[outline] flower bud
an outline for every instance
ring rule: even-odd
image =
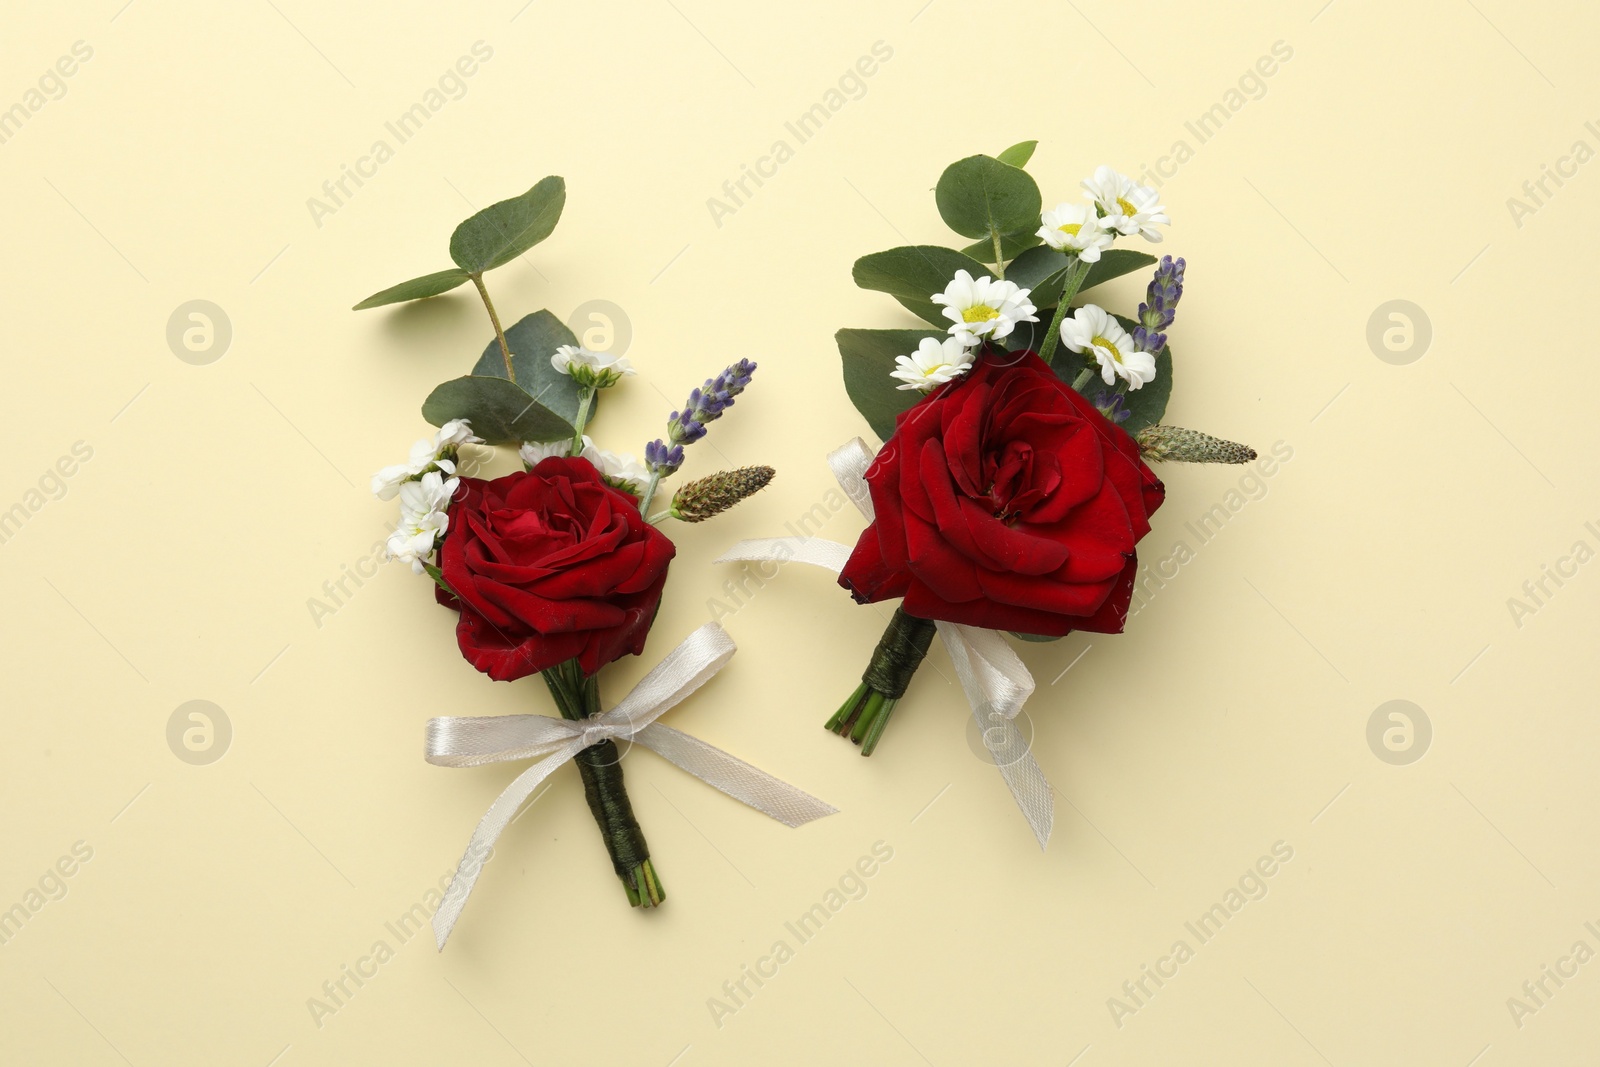
[[[775,475],[774,468],[767,466],[753,466],[715,473],[682,486],[673,497],[670,513],[673,517],[686,522],[700,522],[729,509],[739,502],[766,487]]]
[[[1240,464],[1254,460],[1257,456],[1256,451],[1250,447],[1221,439],[1196,431],[1166,425],[1151,425],[1140,430],[1135,436],[1144,459],[1162,461]]]

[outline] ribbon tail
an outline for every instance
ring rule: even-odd
[[[1042,851],[1046,848],[1053,826],[1053,790],[1013,720],[991,716],[991,721],[986,724],[980,710],[974,707],[974,716],[983,732],[985,746],[994,760],[1006,784],[1034,833]]]
[[[652,723],[633,736],[635,740],[692,775],[737,800],[791,827],[796,827],[819,818],[836,813],[838,809],[697,738],[659,723]]]
[[[530,795],[551,773],[570,760],[584,747],[581,739],[576,739],[524,770],[495,800],[478,824],[439,907],[431,919],[438,949],[442,950],[498,838]]]
[[[822,567],[836,574],[843,570],[852,550],[849,546],[823,539],[810,537],[778,537],[744,540],[733,545],[713,562],[718,563],[740,561],[802,562]]]

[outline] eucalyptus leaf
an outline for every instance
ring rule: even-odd
[[[942,246],[922,245],[899,247],[861,257],[854,265],[852,274],[856,284],[862,288],[888,293],[909,310],[931,323],[948,326],[949,320],[944,316],[942,306],[933,303],[929,296],[942,293],[957,271],[965,269],[975,278],[992,276],[992,272],[981,263],[962,253]]]
[[[1038,236],[1036,230],[1001,236],[1001,254],[1008,261],[1014,260],[1024,251],[1040,244],[1041,240]],[[989,237],[972,244],[960,251],[985,264],[992,264],[994,252],[993,241]],[[1007,276],[1010,281],[1010,271],[1008,267]]]
[[[945,330],[847,329],[836,331],[836,342],[842,358],[845,386],[851,401],[881,440],[887,441],[894,431],[896,416],[920,402],[924,395],[915,390],[900,390],[898,381],[890,377],[896,357],[914,352],[923,338],[945,339]]]
[[[569,422],[537,401],[519,385],[503,377],[469,375],[445,382],[436,387],[421,407],[423,416],[430,424],[440,426],[452,419],[468,419],[473,432],[490,444],[512,444],[525,441],[547,442],[571,437],[575,430]]]
[[[374,294],[353,306],[353,310],[361,310],[396,303],[432,297],[452,290],[469,280],[470,276],[466,271],[458,268],[452,268],[408,280]]]
[[[1016,144],[999,153],[997,157],[1000,161],[1014,167],[1021,168],[1025,167],[1033,154],[1038,144],[1038,140],[1027,140]]]
[[[551,356],[563,345],[578,346],[578,340],[566,326],[548,310],[541,309],[524,317],[505,331],[508,346],[511,351],[516,383],[544,406],[568,422],[568,434],[576,420],[581,388],[569,375],[556,371],[551,363]],[[505,377],[505,361],[497,339],[491,339],[471,373],[479,377]],[[599,394],[590,408],[590,418],[598,408]]]
[[[550,176],[543,179],[522,195],[493,204],[464,221],[455,230],[449,243],[452,260],[464,271],[479,274],[503,265],[547,238],[555,227],[563,210],[566,194],[564,180],[558,176]]]
[[[1038,308],[1058,304],[1066,279],[1067,256],[1044,246],[1039,246],[1020,255],[1007,270],[1007,279],[1015,281],[1019,286],[1031,289],[1030,299]],[[1094,263],[1079,290],[1080,294],[1104,283],[1155,263],[1157,258],[1146,253],[1124,249],[1111,249],[1102,252],[1099,260]]]
[[[976,155],[950,165],[941,176],[935,190],[937,207],[946,224],[963,236],[974,239],[988,236],[992,233],[1013,234],[1038,226],[1043,202],[1037,184],[1025,171],[989,156]]]

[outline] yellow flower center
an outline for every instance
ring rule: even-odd
[[[962,313],[964,323],[983,322],[993,320],[999,317],[999,313],[995,308],[980,304],[965,309]]]
[[[1096,348],[1103,349],[1110,353],[1115,362],[1119,364],[1123,362],[1122,354],[1115,344],[1102,336],[1096,335],[1091,339],[1091,345]]]
[[[1123,214],[1130,217],[1138,214],[1138,209],[1124,198],[1118,197],[1116,203]]]
[[[1080,233],[1081,225],[1074,223],[1068,223],[1058,227],[1058,230],[1072,236],[1076,236]]]

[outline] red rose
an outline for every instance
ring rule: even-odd
[[[896,430],[865,474],[876,516],[855,547],[839,581],[862,603],[903,596],[903,610],[916,617],[1056,637],[1074,630],[1121,632],[1127,615],[1137,563],[1134,544],[1150,530],[1148,518],[1164,499],[1164,486],[1142,460],[1134,440],[1063,382],[1033,352],[982,355],[973,369],[898,417]]]
[[[587,459],[556,457],[543,460],[533,470],[489,481],[463,477],[441,552],[441,571],[455,598],[441,592],[440,601],[460,610],[457,640],[465,659],[495,680],[515,680],[576,657],[587,675],[625,654],[640,654],[657,610],[675,545],[640,515],[635,497],[608,485]]]

